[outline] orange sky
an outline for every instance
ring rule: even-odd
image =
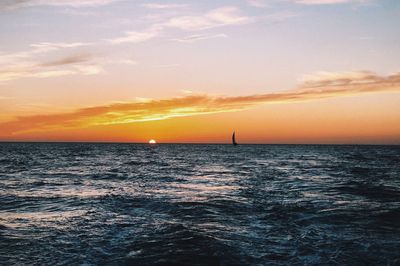
[[[146,142],[150,139],[155,139],[159,142],[229,143],[231,132],[236,129],[238,141],[242,143],[327,143],[400,144],[400,125],[399,121],[400,113],[399,107],[400,95],[395,93],[386,93],[378,96],[374,94],[326,99],[309,102],[283,103],[263,105],[247,110],[233,112],[173,118],[154,121],[127,123],[113,125],[87,126],[66,129],[58,128],[39,130],[30,132],[10,134],[2,137],[3,140],[41,141],[95,141],[118,142]],[[382,101],[386,102],[382,109]]]

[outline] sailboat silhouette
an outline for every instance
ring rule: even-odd
[[[236,142],[235,134],[235,130],[232,135],[232,144],[235,146],[239,144]]]

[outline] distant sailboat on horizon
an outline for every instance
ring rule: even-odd
[[[232,135],[232,144],[235,146],[239,144],[236,142],[235,134],[235,130]]]

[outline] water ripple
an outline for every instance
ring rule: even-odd
[[[9,265],[35,264],[40,265],[271,265],[336,265],[396,265],[400,260],[400,177],[400,148],[396,146],[245,145],[162,145],[102,144],[0,143],[0,264]]]

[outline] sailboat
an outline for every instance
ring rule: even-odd
[[[236,142],[235,135],[235,130],[232,135],[232,144],[235,146],[239,144]]]

